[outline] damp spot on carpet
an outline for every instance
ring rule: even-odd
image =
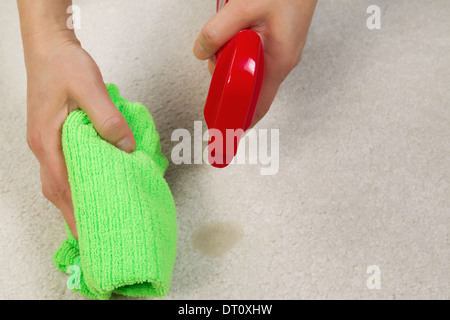
[[[206,256],[216,258],[221,256],[232,249],[242,238],[244,234],[241,225],[227,221],[212,221],[214,222],[207,223],[200,226],[194,231],[191,237],[192,247],[197,251]]]

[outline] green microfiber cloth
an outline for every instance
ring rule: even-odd
[[[108,84],[107,89],[112,100],[127,121],[135,137],[137,150],[129,154],[118,149],[101,138],[84,112],[77,110],[69,114],[62,128],[62,143],[68,171],[78,235],[78,242],[71,234],[66,225],[68,237],[54,254],[53,261],[58,269],[71,274],[68,281],[68,287],[88,297],[100,299],[109,299],[112,293],[130,296],[164,297],[168,292],[170,286],[176,252],[177,230],[175,206],[171,192],[164,178],[164,173],[168,165],[167,159],[162,155],[159,139],[152,117],[144,106],[138,103],[132,103],[121,97],[116,85]]]

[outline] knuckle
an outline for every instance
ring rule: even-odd
[[[217,34],[215,29],[212,25],[207,23],[204,27],[202,31],[204,39],[205,39],[207,44],[212,47],[216,47],[218,45]]]
[[[52,202],[54,202],[54,193],[51,187],[46,184],[42,184],[42,193],[44,196],[46,198]]]
[[[292,69],[296,68],[300,63],[302,58],[301,54],[297,56],[295,56],[292,60],[291,65]]]
[[[52,202],[53,204],[57,205],[62,201],[67,198],[68,192],[64,186],[60,184],[56,184],[50,185],[46,183],[42,185],[42,192],[45,198],[46,198]]]
[[[41,133],[37,131],[28,131],[26,136],[26,140],[29,147],[33,152],[34,153],[40,153],[42,150],[42,144]]]
[[[117,115],[112,115],[114,116],[110,116],[103,120],[102,124],[101,125],[101,131],[106,134],[112,133],[116,131],[122,127],[124,123],[124,119]]]
[[[301,60],[301,55],[289,55],[285,57],[284,62],[282,68],[282,73],[284,78],[287,77],[292,70],[297,67]]]

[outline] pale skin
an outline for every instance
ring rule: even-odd
[[[133,152],[136,147],[134,137],[126,121],[115,107],[108,95],[101,73],[96,63],[82,47],[73,30],[67,28],[67,8],[72,4],[70,0],[17,0],[27,74],[27,143],[40,163],[40,172],[43,195],[60,210],[72,234],[77,238],[77,232],[67,171],[61,145],[61,128],[66,117],[73,109],[80,108],[86,112],[101,137],[123,151]],[[315,8],[317,0],[232,0],[205,24],[194,43],[193,53],[198,59],[209,60],[208,66],[211,73],[214,69],[213,56],[220,48],[242,29],[250,28],[259,34],[262,40],[265,54],[265,75],[260,97],[256,110],[253,125],[260,121],[269,109],[281,84],[290,72],[299,64]]]

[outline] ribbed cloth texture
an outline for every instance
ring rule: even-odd
[[[53,260],[58,269],[68,273],[75,268],[80,268],[80,274],[75,274],[79,283],[73,290],[90,297],[100,299],[109,299],[112,293],[131,296],[163,297],[167,294],[170,286],[176,252],[177,230],[175,206],[171,192],[164,178],[164,173],[168,165],[167,159],[162,155],[159,139],[152,117],[144,106],[138,103],[132,103],[121,97],[117,85],[107,84],[107,89],[112,100],[127,121],[135,137],[136,143],[136,151],[130,154],[123,152],[101,138],[84,112],[80,110],[70,113],[65,122],[62,131],[62,144],[67,166],[77,226],[78,242],[67,229],[68,237],[54,254]]]

